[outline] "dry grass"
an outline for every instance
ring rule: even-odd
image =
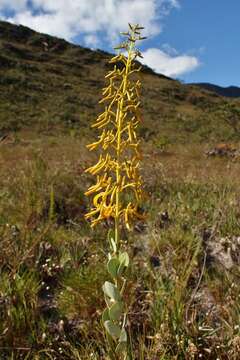
[[[153,146],[147,142],[144,146],[144,156],[142,170],[145,180],[146,199],[144,205],[149,215],[146,223],[138,223],[128,239],[134,263],[129,272],[130,280],[126,300],[131,307],[132,359],[237,359],[239,351],[239,243],[239,176],[240,171],[238,160],[223,158],[206,158],[203,151],[211,145],[172,145],[164,152],[152,150]],[[82,191],[90,180],[83,170],[92,161],[80,137],[54,136],[34,138],[31,134],[23,133],[16,144],[1,145],[0,202],[1,245],[0,264],[1,280],[0,291],[0,347],[1,359],[100,359],[106,358],[103,335],[99,321],[103,304],[100,300],[101,284],[107,277],[103,265],[106,249],[105,237],[110,223],[92,231],[83,218],[88,205]],[[217,244],[220,255],[216,254],[215,244]]]

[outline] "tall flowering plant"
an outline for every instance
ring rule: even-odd
[[[107,281],[102,285],[106,303],[106,308],[103,313],[102,317],[110,347],[110,357],[114,359],[120,357],[127,358],[128,337],[126,329],[127,319],[127,307],[124,303],[124,292],[126,281],[125,275],[129,262],[128,252],[121,250],[120,235],[120,224],[124,224],[129,230],[135,218],[143,218],[139,210],[139,206],[142,200],[142,180],[139,174],[140,155],[139,148],[139,141],[137,137],[136,130],[141,120],[140,109],[140,93],[141,83],[137,76],[141,68],[135,61],[138,57],[143,57],[136,47],[136,41],[144,39],[140,33],[143,28],[138,25],[129,25],[129,32],[120,33],[125,37],[125,41],[115,48],[120,52],[109,61],[115,67],[105,75],[107,84],[103,91],[103,98],[99,101],[104,105],[104,109],[91,127],[99,130],[98,140],[86,146],[91,151],[100,149],[100,156],[98,162],[85,171],[96,177],[96,183],[89,188],[85,194],[93,197],[92,207],[85,217],[90,220],[92,228],[102,221],[110,218],[114,220],[114,235],[109,235],[110,250],[108,257],[107,269],[113,281]]]

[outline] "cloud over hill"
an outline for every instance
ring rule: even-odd
[[[66,5],[66,0],[0,0],[0,18],[16,24],[23,24],[37,31],[60,37],[79,43],[83,43],[87,46],[95,48],[99,47],[102,48],[108,44],[117,44],[119,32],[125,30],[128,22],[139,23],[145,27],[145,35],[151,39],[162,32],[163,28],[164,18],[174,9],[180,8],[180,4],[178,0],[92,0],[88,1],[76,0],[69,0]],[[174,56],[156,47],[147,49],[144,53],[145,56],[144,63],[158,72],[172,76],[178,76],[186,72],[194,70],[199,64],[198,59],[189,55]]]

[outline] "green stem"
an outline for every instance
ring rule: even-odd
[[[117,142],[116,159],[117,163],[116,172],[116,180],[117,184],[116,199],[115,222],[115,240],[117,248],[117,252],[118,252],[119,242],[119,224],[120,202],[120,194],[119,190],[120,180],[120,172],[121,164],[120,166],[121,144],[121,139],[122,121],[124,100],[124,96],[127,88],[128,77],[130,67],[131,69],[131,64],[132,58],[131,60],[132,50],[134,45],[131,41],[130,47],[128,51],[128,57],[127,61],[126,68],[123,80],[123,89],[121,101],[118,104],[117,112],[116,116],[117,128]]]
[[[134,45],[132,41],[128,51],[128,57],[124,76],[123,81],[123,88],[121,100],[118,104],[117,112],[116,116],[117,130],[117,140],[116,161],[117,159],[116,176],[117,187],[116,194],[116,200],[115,223],[115,241],[117,249],[116,252],[119,253],[120,242],[119,235],[120,231],[119,227],[120,209],[120,191],[119,191],[121,172],[121,140],[122,120],[123,114],[124,98],[127,87],[129,71],[131,69],[132,53],[132,49]],[[121,294],[123,293],[125,286],[126,280],[125,280],[121,290]],[[115,283],[116,287],[119,288],[119,282],[117,277]],[[125,360],[127,359],[127,354],[125,354],[124,359]]]

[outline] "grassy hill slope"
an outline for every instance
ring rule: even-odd
[[[104,76],[110,65],[106,64],[112,55],[100,50],[95,51],[68,43],[64,40],[35,32],[23,26],[18,26],[0,21],[0,128],[3,132],[22,129],[34,129],[38,131],[51,131],[71,129],[77,129],[83,136],[88,130],[88,124],[101,109],[97,102],[101,96],[101,89],[104,85]],[[235,137],[234,132],[223,120],[219,119],[216,109],[224,102],[229,101],[211,92],[203,90],[197,87],[184,84],[153,72],[150,68],[144,66],[141,75],[143,84],[142,103],[144,121],[142,126],[141,133],[147,140],[153,136],[159,143],[163,139],[172,142],[198,141],[231,139]]]

